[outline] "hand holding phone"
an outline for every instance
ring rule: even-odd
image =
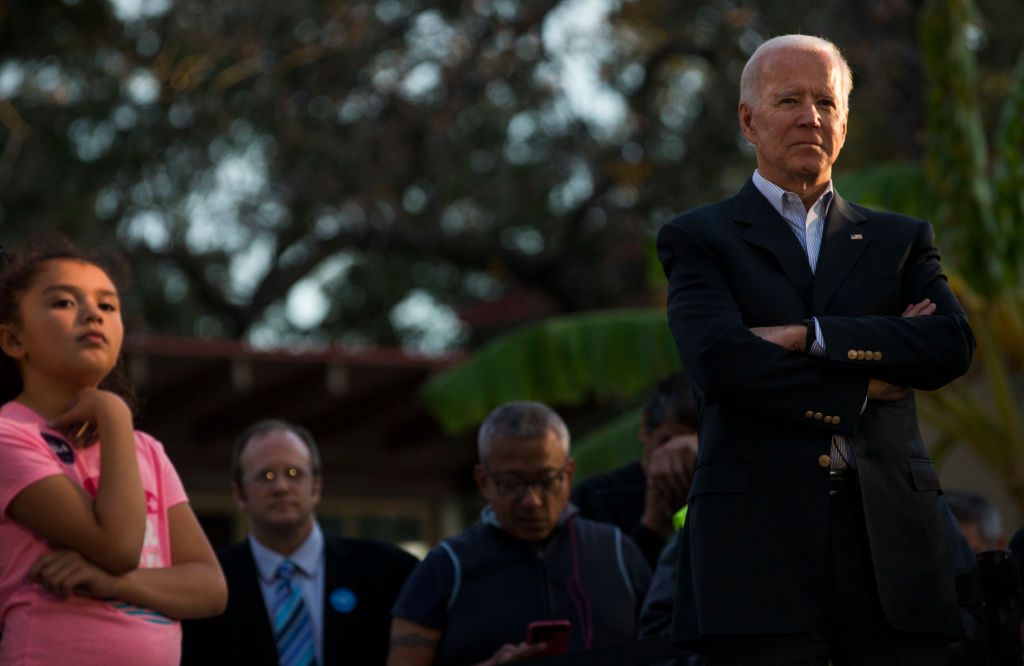
[[[526,642],[530,644],[544,643],[546,647],[542,654],[547,655],[559,655],[564,654],[567,648],[568,636],[571,625],[569,620],[544,620],[528,623]]]

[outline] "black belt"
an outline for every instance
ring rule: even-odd
[[[858,475],[855,471],[847,469],[848,470],[833,470],[829,472],[829,495],[847,494],[857,492],[859,489]]]

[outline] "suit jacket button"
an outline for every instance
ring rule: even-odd
[[[873,352],[873,360],[876,361],[880,361],[882,358],[882,353],[878,351],[874,351],[876,352]]]
[[[818,457],[818,463],[820,467],[825,468],[829,468],[831,463],[831,458],[827,455],[823,454]]]
[[[835,425],[839,425],[841,421],[840,417],[837,415],[832,417],[832,424]]]
[[[817,411],[814,415],[815,420],[820,421],[822,421],[824,417],[823,413]]]
[[[809,419],[813,419],[815,414],[813,411],[809,410],[805,412],[805,417]]]
[[[856,353],[856,360],[864,360],[866,355],[865,356],[865,352],[862,350],[857,350]]]
[[[852,349],[847,352],[848,359],[853,360],[857,359],[857,351]]]

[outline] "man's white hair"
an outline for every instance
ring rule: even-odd
[[[832,57],[839,67],[842,78],[841,84],[842,108],[846,112],[849,108],[849,96],[853,86],[851,69],[838,47],[832,42],[822,38],[808,35],[790,34],[775,37],[762,43],[749,58],[742,71],[740,85],[740,101],[748,107],[755,108],[760,94],[760,76],[765,58],[773,52],[783,49],[796,49],[823,53]]]
[[[478,435],[478,454],[481,462],[486,462],[493,439],[498,435],[515,439],[530,439],[544,436],[548,432],[553,432],[567,455],[570,444],[569,432],[562,418],[548,406],[538,402],[516,401],[504,404],[491,412],[481,426]]]

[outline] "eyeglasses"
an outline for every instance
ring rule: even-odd
[[[308,476],[308,472],[301,468],[292,466],[285,469],[279,472],[274,470],[263,470],[251,476],[250,478],[252,482],[263,485],[268,485],[281,478],[291,482],[299,482]]]
[[[564,481],[568,470],[569,460],[561,468],[551,473],[545,474],[533,479],[526,479],[515,473],[495,473],[484,463],[484,468],[488,476],[494,484],[500,496],[510,498],[519,498],[524,496],[530,487],[535,487],[539,494],[549,494],[558,489]]]

